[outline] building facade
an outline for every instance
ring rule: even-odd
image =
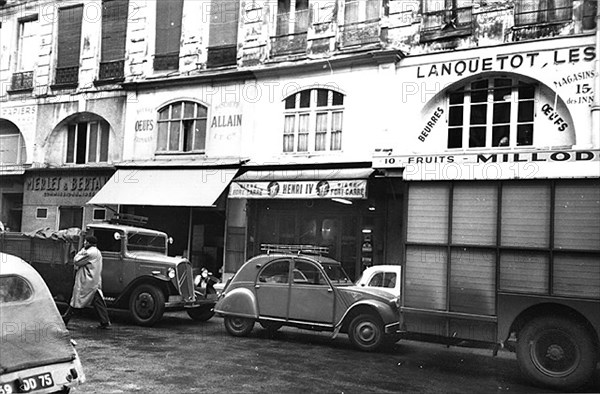
[[[406,167],[381,165],[384,156],[415,155],[414,161],[431,161],[480,154],[513,163],[542,150],[561,161],[560,151],[594,150],[599,148],[597,0],[561,0],[556,2],[400,0],[150,1],[107,0],[74,2],[39,2],[7,1],[0,9],[2,20],[2,139],[16,148],[2,151],[2,222],[20,222],[21,231],[79,225],[101,217],[104,207],[149,217],[148,225],[174,235],[173,253],[188,255],[194,264],[230,275],[265,243],[304,243],[324,245],[354,278],[370,264],[404,264],[404,249],[398,241],[406,231],[404,220]]]

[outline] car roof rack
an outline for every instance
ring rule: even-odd
[[[262,251],[268,254],[275,253],[283,253],[304,254],[317,255],[321,256],[329,253],[329,248],[320,246],[312,245],[285,244],[261,244],[261,251]]]
[[[131,214],[121,213],[117,213],[111,218],[107,221],[111,224],[129,225],[136,226],[142,226],[148,223],[148,217]]]

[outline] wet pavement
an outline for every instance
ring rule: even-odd
[[[235,338],[227,334],[218,316],[205,323],[193,322],[185,312],[169,313],[153,328],[135,326],[124,312],[112,312],[113,327],[111,331],[98,330],[92,314],[77,317],[69,325],[85,370],[87,381],[74,389],[72,393],[305,393],[393,393],[397,392],[414,393],[525,393],[556,392],[532,386],[521,377],[513,353],[501,352],[494,358],[490,350],[451,348],[440,345],[408,341],[402,341],[378,353],[366,353],[355,350],[344,334],[332,341],[329,334],[289,328],[284,328],[272,336],[257,324],[248,338]],[[600,370],[593,383],[585,392],[600,392]]]

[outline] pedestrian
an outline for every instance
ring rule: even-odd
[[[68,309],[63,316],[63,320],[66,326],[73,315],[78,313],[82,309],[92,304],[99,318],[100,323],[96,328],[105,329],[110,329],[110,322],[105,301],[102,292],[102,256],[96,245],[97,241],[96,237],[90,235],[85,237],[84,246],[74,257],[74,263],[76,271],[72,295]]]

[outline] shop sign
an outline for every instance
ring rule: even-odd
[[[363,199],[367,198],[367,180],[363,179],[357,180],[326,180],[304,181],[282,181],[260,182],[232,182],[229,195],[230,198],[239,198],[260,199],[264,198],[291,199],[309,199],[332,198],[357,199]]]
[[[26,191],[40,195],[44,197],[92,197],[99,191],[109,178],[108,176],[77,176],[73,177],[61,176],[35,176],[27,179],[25,186]]]
[[[447,154],[394,155],[392,150],[379,150],[375,155],[373,161],[374,168],[403,168],[403,179],[410,180],[457,180],[484,179],[488,180],[501,179],[536,179],[553,177],[562,178],[593,177],[600,176],[600,150],[568,150],[546,151],[523,151]]]

